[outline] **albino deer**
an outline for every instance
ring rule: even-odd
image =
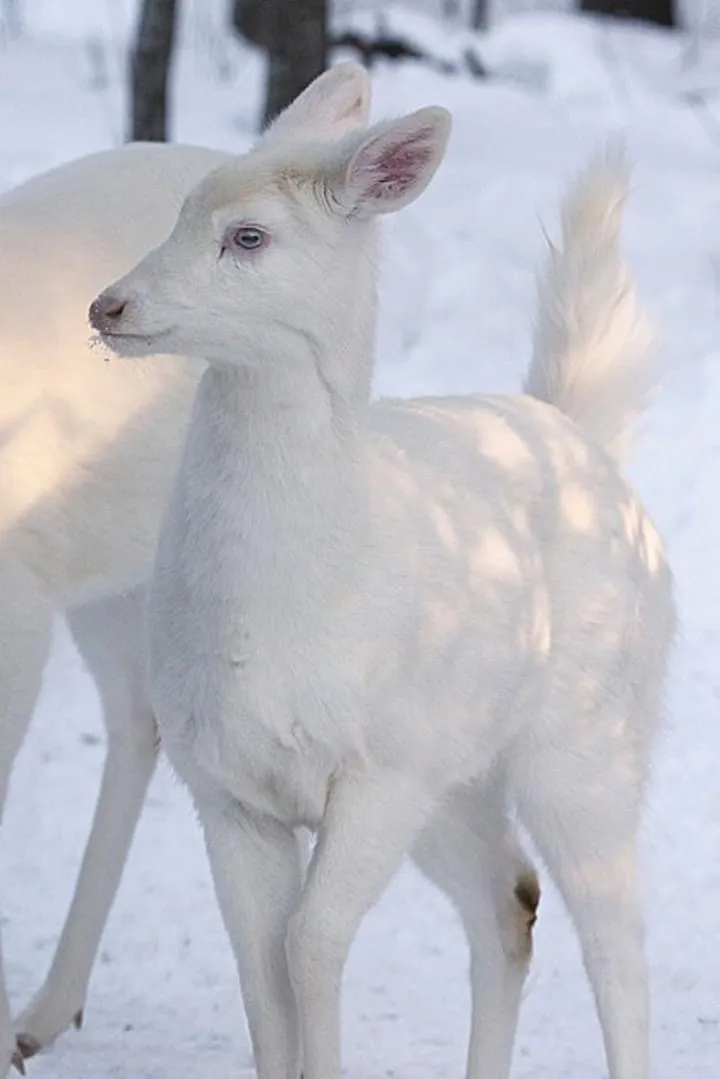
[[[543,855],[574,919],[597,1001],[612,1079],[648,1079],[647,999],[636,859],[638,816],[674,622],[670,577],[660,539],[618,467],[631,419],[656,379],[617,244],[627,174],[620,155],[600,159],[572,190],[564,210],[564,249],[553,253],[541,286],[535,352],[524,395],[369,402],[375,320],[375,220],[422,193],[443,156],[451,122],[443,109],[431,108],[335,142],[297,135],[262,143],[245,157],[219,167],[188,196],[170,238],[92,303],[90,322],[116,354],[132,358],[158,349],[206,361],[172,498],[162,526],[148,603],[151,696],[166,752],[197,804],[225,924],[237,959],[259,1079],[339,1078],[341,974],[357,926],[408,853],[454,900],[472,949],[472,1028],[467,1074],[472,1079],[507,1077],[540,889],[508,813],[515,806]],[[306,878],[295,836],[302,825],[319,833]]]
[[[187,192],[228,154],[193,147],[140,145],[93,155],[34,179],[0,199],[0,290],[4,299],[0,333],[0,807],[4,804],[12,764],[27,728],[49,646],[54,611],[68,610],[71,629],[99,685],[109,739],[102,791],[71,911],[46,984],[16,1022],[17,1046],[0,964],[0,1079],[4,1079],[13,1058],[17,1066],[80,1018],[94,958],[154,765],[157,735],[145,685],[141,609],[135,586],[149,574],[161,514],[176,466],[200,368],[163,357],[148,365],[101,364],[88,347],[87,304],[109,278],[124,272],[166,235]],[[363,68],[345,63],[322,76],[275,122],[273,134],[297,127],[340,134],[367,124],[370,86]]]

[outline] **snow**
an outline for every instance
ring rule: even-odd
[[[658,749],[644,832],[645,891],[652,976],[654,1079],[716,1079],[720,1071],[720,782],[720,582],[718,484],[720,477],[720,121],[679,93],[688,40],[638,28],[613,28],[560,16],[531,15],[507,21],[483,40],[488,55],[515,72],[531,64],[544,74],[533,92],[513,79],[483,82],[431,74],[416,65],[379,65],[373,76],[377,116],[439,102],[453,109],[455,127],[447,163],[423,199],[387,225],[377,391],[400,393],[517,389],[529,355],[535,270],[544,248],[540,220],[553,235],[562,184],[608,134],[623,130],[637,164],[634,195],[627,210],[626,246],[642,297],[651,312],[668,375],[664,391],[646,418],[630,472],[668,542],[683,623],[668,684],[666,728]],[[71,1033],[30,1065],[33,1078],[238,1079],[252,1070],[232,961],[214,901],[200,837],[186,796],[163,766],[154,784],[96,968],[83,1033]],[[98,784],[104,738],[94,689],[61,623],[31,735],[18,761],[5,824],[0,862],[7,976],[15,1005],[25,1001],[44,976],[69,899]],[[468,1015],[464,944],[453,913],[439,894],[407,867],[363,925],[348,966],[344,999],[345,1067],[351,1079],[383,1075],[439,1079],[462,1074]],[[123,138],[122,40],[104,22],[112,5],[45,3],[26,4],[33,17],[23,37],[0,46],[0,186]],[[554,891],[546,886],[537,931],[537,948],[517,1038],[516,1079],[600,1079],[605,1073],[598,1027],[572,930]],[[192,6],[177,75],[176,138],[242,150],[248,144],[260,103],[260,60],[220,39],[212,4]],[[105,59],[104,89],[94,89],[87,42],[95,34]]]

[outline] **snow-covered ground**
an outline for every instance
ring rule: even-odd
[[[484,44],[489,59],[516,78],[535,72],[538,92],[504,81],[482,83],[431,75],[417,66],[378,67],[374,80],[376,116],[438,102],[450,107],[456,120],[449,158],[428,193],[388,227],[377,390],[401,394],[517,388],[528,357],[533,301],[533,271],[543,251],[541,219],[553,234],[562,184],[609,132],[624,130],[636,165],[636,191],[627,212],[626,247],[643,298],[652,314],[669,373],[665,391],[649,414],[630,469],[667,540],[676,573],[682,625],[668,689],[667,729],[659,747],[645,830],[646,900],[654,999],[654,1079],[718,1079],[720,1067],[720,120],[680,98],[686,42],[648,29],[608,29],[558,16],[532,16],[500,26]],[[84,1032],[69,1034],[29,1066],[35,1079],[197,1079],[235,1079],[252,1071],[234,971],[213,897],[201,842],[186,796],[163,767],[153,788],[94,976]],[[7,973],[15,1004],[23,1002],[44,976],[69,898],[97,787],[103,751],[97,695],[61,625],[34,725],[15,772],[0,859]],[[354,1079],[385,1075],[440,1079],[462,1074],[468,1016],[464,944],[452,911],[429,885],[407,868],[365,922],[348,965],[344,1006],[346,1071]],[[26,37],[0,46],[0,187],[76,155],[110,145],[122,138],[122,49],[90,13],[114,8],[89,2],[61,5],[76,12],[71,33],[60,34],[59,19],[34,18]],[[542,902],[535,959],[519,1033],[515,1071],[517,1079],[600,1079],[604,1068],[598,1029],[572,931],[550,887]],[[177,75],[176,139],[242,149],[250,138],[260,96],[258,61],[222,43],[196,3]],[[101,54],[109,85],[92,89],[98,70],[88,57]],[[62,271],[62,250],[38,252]],[[228,80],[216,79],[224,55]]]

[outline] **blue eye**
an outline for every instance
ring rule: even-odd
[[[240,226],[238,227],[231,227],[226,234],[223,246],[225,248],[250,252],[262,248],[267,242],[267,235],[262,229],[252,226]]]

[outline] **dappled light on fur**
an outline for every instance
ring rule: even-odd
[[[561,512],[567,521],[570,527],[579,532],[592,533],[595,526],[595,517],[596,511],[592,495],[581,484],[566,484],[560,492]]]

